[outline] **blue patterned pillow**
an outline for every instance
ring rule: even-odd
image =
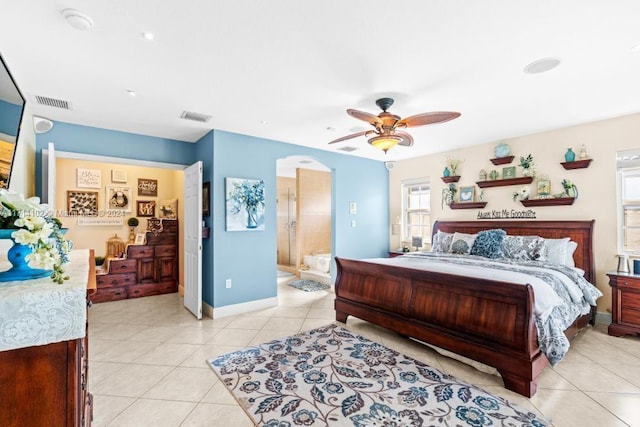
[[[505,258],[508,258],[521,261],[531,260],[546,261],[546,249],[544,239],[538,236],[521,236],[506,236],[502,243],[501,248]]]
[[[505,231],[501,229],[493,229],[478,232],[477,236],[471,249],[471,254],[493,259],[499,258],[503,256],[501,245],[506,235]]]

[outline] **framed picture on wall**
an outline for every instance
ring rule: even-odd
[[[127,183],[127,171],[125,170],[111,170],[111,181],[114,183]]]
[[[505,179],[515,178],[516,176],[516,168],[515,166],[512,166],[508,167],[504,167],[503,170],[502,174],[502,178]]]
[[[460,187],[459,197],[459,201],[460,203],[473,202],[474,200],[474,196],[475,188],[474,186],[471,186],[467,187]]]
[[[158,181],[155,179],[138,178],[138,196],[145,196],[156,197],[158,192]]]
[[[265,231],[265,219],[264,221],[265,207],[264,180],[236,178],[225,177],[226,207],[226,231]]]
[[[101,170],[95,169],[77,168],[77,187],[82,188],[101,188]]]
[[[67,191],[67,210],[70,215],[97,216],[98,212],[98,191],[94,192],[77,190]]]
[[[202,216],[205,217],[209,217],[210,215],[210,182],[205,182],[203,183],[202,194]]]
[[[154,200],[137,200],[136,205],[137,209],[136,209],[138,217],[155,217],[156,203]]]
[[[549,195],[551,194],[550,187],[550,181],[548,180],[539,180],[537,183],[537,194],[540,196],[544,196]]]
[[[108,186],[105,188],[106,192],[106,203],[107,209],[114,210],[120,210],[126,212],[131,212],[132,208],[131,207],[132,204],[131,199],[131,187],[127,186]]]

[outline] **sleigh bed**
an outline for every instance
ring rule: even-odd
[[[550,362],[539,346],[534,307],[534,288],[527,282],[520,284],[425,270],[392,264],[394,260],[351,260],[337,257],[336,298],[335,302],[336,320],[346,323],[347,317],[351,315],[493,367],[501,374],[506,388],[528,397],[535,395],[538,375]],[[491,229],[503,229],[509,235],[539,236],[548,239],[559,239],[568,237],[578,245],[573,255],[575,266],[584,271],[584,279],[594,284],[593,235],[594,221],[437,221],[433,227],[433,232],[461,233],[472,234]],[[589,323],[594,321],[595,307],[586,304],[586,314],[581,315],[563,332],[569,340]]]

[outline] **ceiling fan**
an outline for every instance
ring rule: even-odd
[[[376,129],[363,131],[348,135],[329,142],[331,144],[354,138],[361,136],[367,136],[375,134],[375,136],[369,139],[368,143],[382,150],[386,153],[390,149],[397,145],[406,146],[413,146],[413,138],[408,133],[397,129],[447,122],[460,116],[461,114],[457,112],[433,112],[423,113],[407,117],[403,119],[387,111],[395,101],[391,98],[382,98],[375,101],[378,107],[382,109],[382,113],[375,115],[365,112],[353,109],[346,109],[348,114],[357,119],[366,121]]]

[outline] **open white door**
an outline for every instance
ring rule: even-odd
[[[202,319],[202,194],[202,162],[199,161],[185,169],[184,182],[184,234],[183,238],[184,258],[184,306],[195,315],[197,319]]]
[[[56,196],[56,159],[54,143],[49,142],[47,150],[42,150],[42,193],[41,202],[48,204],[51,209],[55,212]]]

